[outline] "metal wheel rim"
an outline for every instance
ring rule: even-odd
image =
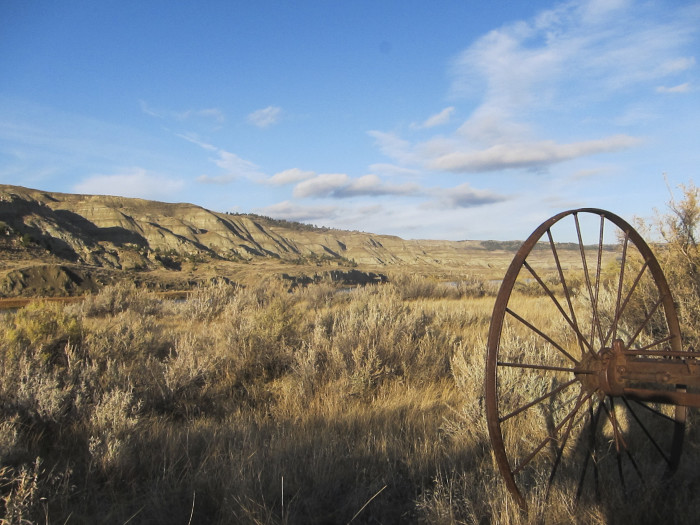
[[[669,343],[673,351],[681,351],[680,329],[672,297],[664,275],[652,251],[636,230],[619,216],[603,210],[592,208],[581,208],[560,213],[541,224],[523,244],[515,256],[504,277],[494,308],[489,332],[485,387],[485,397],[488,428],[495,459],[508,489],[522,508],[528,510],[522,487],[516,481],[512,461],[505,448],[499,412],[497,384],[498,384],[498,357],[506,311],[517,279],[528,257],[536,245],[545,235],[549,235],[551,243],[551,228],[564,219],[574,215],[578,229],[578,215],[583,214],[592,214],[600,217],[601,227],[600,246],[603,242],[602,233],[603,224],[608,221],[625,233],[626,238],[625,243],[630,243],[643,257],[661,297],[664,314],[671,338]],[[677,467],[682,447],[686,411],[686,407],[675,407],[674,417],[675,421],[669,458],[669,472]],[[593,431],[598,424],[596,418]],[[579,244],[581,244],[581,237],[579,232]]]

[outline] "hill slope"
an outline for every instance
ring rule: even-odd
[[[80,269],[155,271],[159,270],[180,271],[206,263],[213,273],[246,273],[239,265],[275,266],[278,270],[307,268],[322,265],[350,268],[357,267],[376,270],[391,267],[426,267],[489,266],[481,258],[485,254],[494,254],[475,241],[407,241],[398,237],[312,227],[253,215],[235,215],[213,212],[192,204],[160,202],[120,197],[56,193],[0,184],[0,219],[5,225],[5,238],[0,245],[5,273],[27,265],[48,264],[71,264]]]

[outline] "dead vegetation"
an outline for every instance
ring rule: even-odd
[[[389,283],[341,292],[325,282],[292,291],[273,278],[245,288],[220,282],[198,287],[183,301],[166,300],[153,292],[126,285],[110,286],[76,304],[36,302],[21,310],[2,313],[0,332],[0,523],[320,523],[658,523],[672,519],[676,523],[694,523],[700,510],[699,483],[700,440],[692,412],[681,470],[665,491],[653,486],[578,507],[566,490],[545,498],[536,479],[528,496],[531,512],[524,516],[511,499],[493,465],[483,406],[484,348],[494,297],[491,283],[475,281],[447,284],[415,276],[398,278]],[[522,289],[523,310],[537,311],[545,328],[552,307],[543,296]],[[685,280],[671,273],[674,292],[684,294]]]
[[[611,523],[611,509],[602,505],[578,510],[568,498],[535,503],[530,516],[523,516],[510,499],[493,467],[484,418],[482,384],[485,337],[494,297],[471,284],[463,289],[408,278],[400,284],[383,284],[342,293],[323,283],[290,293],[274,280],[247,289],[219,283],[197,289],[185,302],[169,301],[135,287],[110,287],[76,305],[38,302],[14,313],[3,313],[0,396],[2,400],[0,489],[5,523],[406,523],[510,523],[561,522]],[[624,502],[616,518],[639,517],[638,501]],[[522,296],[525,301],[542,302],[542,298]],[[691,492],[679,491],[686,504]],[[695,454],[693,440],[687,453]]]

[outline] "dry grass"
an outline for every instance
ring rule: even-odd
[[[535,483],[529,496],[532,511],[525,517],[514,504],[493,467],[483,408],[483,379],[485,340],[494,299],[488,288],[473,282],[450,286],[407,277],[399,283],[341,292],[323,284],[289,293],[273,280],[247,289],[218,284],[196,290],[185,302],[165,301],[155,295],[128,287],[108,288],[78,305],[38,303],[18,312],[2,314],[1,352],[0,494],[4,523],[491,523],[637,523],[658,521],[636,494],[626,501],[577,508],[569,494],[553,495],[545,502]],[[665,508],[677,522],[690,522],[699,510],[692,486],[678,489]],[[522,295],[523,309],[537,313],[539,322],[549,323],[554,317],[541,297]],[[697,431],[692,427],[686,462],[698,459]]]

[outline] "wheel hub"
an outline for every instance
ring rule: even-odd
[[[624,363],[626,359],[623,352],[624,344],[621,339],[616,339],[610,347],[602,348],[596,353],[586,353],[579,363],[575,368],[575,375],[582,385],[586,392],[595,392],[600,398],[606,395],[619,396],[623,394],[625,385],[619,374],[625,371]]]

